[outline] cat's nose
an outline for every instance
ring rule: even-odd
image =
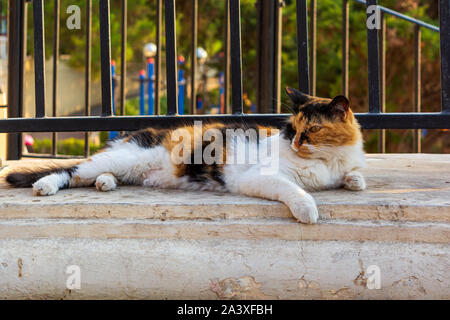
[[[294,144],[296,148],[297,147],[298,148],[302,146],[303,142],[304,141],[300,138],[295,138]]]
[[[297,139],[296,139],[295,143],[297,147],[298,147],[302,146],[304,141],[307,140],[307,135],[306,137],[305,133],[301,133],[300,137]]]

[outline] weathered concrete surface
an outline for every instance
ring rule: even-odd
[[[83,220],[69,219],[21,219],[19,220],[0,221],[0,239],[73,238],[104,239],[116,238],[121,239],[180,239],[191,240],[214,239],[244,239],[248,240],[263,239],[276,239],[296,241],[315,240],[354,241],[380,241],[397,242],[450,243],[450,225],[443,223],[380,222],[335,220],[331,221],[323,221],[316,225],[304,225],[289,219],[277,219],[265,220],[261,219],[222,221],[172,221],[121,219],[87,219]]]
[[[64,190],[52,197],[32,197],[30,189],[10,189],[0,183],[0,298],[118,298],[264,299],[269,298],[294,299],[373,299],[386,298],[415,299],[450,299],[450,164],[450,155],[371,155],[365,173],[369,190],[362,192],[339,190],[315,193],[321,217],[318,225],[300,225],[292,219],[288,209],[281,203],[229,194],[183,192],[172,190],[154,190],[123,186],[111,193],[101,193],[92,188]],[[82,279],[81,290],[66,290],[66,270],[68,265],[80,265]],[[377,265],[381,272],[381,290],[370,290],[366,287],[368,265]],[[10,167],[0,172],[0,177],[14,166],[39,165],[36,161],[9,163]]]
[[[188,192],[172,190],[155,190],[123,186],[111,193],[100,193],[93,188],[62,190],[54,197],[33,197],[30,189],[8,189],[0,180],[0,219],[37,218],[125,218],[146,219],[150,218],[163,219],[200,219],[277,218],[291,218],[289,210],[281,203],[229,194]],[[450,222],[450,155],[368,155],[368,168],[363,171],[369,188],[363,192],[352,192],[344,190],[317,192],[313,194],[319,206],[320,216],[325,219],[411,221]],[[25,162],[10,162],[10,167],[0,171],[0,178],[13,168],[19,166],[36,165],[37,161],[29,160]]]
[[[140,240],[118,239],[103,240],[51,239],[29,240],[0,240],[0,298],[39,299],[105,299],[166,299],[332,299],[450,299],[449,245],[371,242],[253,240]],[[81,273],[81,290],[66,290],[66,268],[71,265],[79,265]],[[374,264],[380,268],[381,289],[367,289],[366,284],[368,278],[367,267]]]

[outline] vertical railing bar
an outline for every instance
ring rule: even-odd
[[[343,40],[342,49],[342,90],[343,94],[347,97],[349,96],[349,50],[350,46],[349,33],[349,0],[343,0],[342,3],[343,6],[342,11],[342,18],[343,27],[342,36],[343,34],[342,42]]]
[[[85,108],[84,112],[85,116],[90,116],[91,92],[91,51],[92,39],[91,35],[92,29],[92,0],[87,0],[86,11],[86,35],[85,58]],[[89,132],[86,132],[84,136],[85,140],[84,149],[84,156],[88,158],[90,150],[89,141]]]
[[[99,0],[100,29],[101,62],[101,76],[102,98],[102,116],[112,116],[112,89],[111,66],[111,50],[110,17],[110,0]]]
[[[24,74],[24,59],[26,51],[27,9],[28,5],[25,1],[10,1],[8,8],[8,39],[10,39],[8,44],[8,83],[7,90],[8,118],[21,118],[23,115],[23,96]],[[7,136],[7,160],[20,160],[22,153],[22,133],[9,133]]]
[[[385,14],[381,11],[380,20],[380,26],[381,28],[379,32],[379,40],[380,62],[379,60],[380,66],[380,94],[381,108],[381,112],[386,112],[386,23]],[[386,153],[386,129],[379,129],[378,146],[378,153]]]
[[[297,0],[296,4],[297,6],[297,26],[298,66],[298,74],[299,88],[302,92],[306,93],[310,93],[309,80],[309,72],[308,41],[307,0]]]
[[[127,69],[126,53],[127,49],[127,0],[122,0],[122,20],[121,27],[122,25],[121,36],[122,41],[121,46],[121,66],[120,99],[120,115],[125,115],[126,91]]]
[[[57,116],[57,101],[58,87],[57,83],[58,79],[59,52],[60,40],[60,0],[54,0],[54,30],[53,53],[53,89],[52,93],[53,95],[52,116],[55,117]],[[57,155],[57,135],[54,131],[52,134],[52,155]]]
[[[155,74],[155,97],[154,101],[155,105],[155,114],[160,116],[160,96],[161,86],[160,88],[161,80],[161,56],[162,50],[161,39],[162,15],[162,0],[157,0],[157,10],[156,14],[157,18],[156,35],[156,41],[157,51],[156,55]]]
[[[24,21],[23,23],[23,27],[24,27],[21,37],[23,37],[23,56],[24,59],[27,57],[28,47],[28,43],[27,39],[28,35],[28,28],[29,4],[28,2],[25,2],[23,6],[23,11],[24,9],[23,16]],[[24,65],[26,61],[22,60],[20,61],[24,61],[23,64]],[[23,110],[23,105],[22,107],[22,112]],[[24,69],[24,66],[21,67]],[[21,99],[23,98],[22,96]]]
[[[379,70],[379,61],[378,38],[378,30],[375,28],[370,29],[367,25],[367,37],[368,59],[368,71],[369,93],[369,113],[380,113],[380,93]],[[377,6],[377,0],[367,0],[366,2],[367,8],[373,6]],[[373,12],[371,13],[367,12],[367,18],[369,21]]]
[[[309,18],[311,36],[310,41],[310,52],[309,50],[310,56],[309,64],[310,78],[310,91],[312,95],[316,96],[316,59],[317,55],[316,53],[317,35],[316,37],[317,31],[317,0],[310,0],[310,20]]]
[[[450,2],[447,0],[440,0],[439,3],[440,29],[440,45],[441,67],[441,76],[442,98],[442,112],[450,112]]]
[[[414,57],[415,61],[414,84],[414,112],[421,112],[421,59],[422,54],[421,49],[421,28],[419,25],[415,25],[415,53]],[[421,153],[421,131],[422,130],[418,129],[413,131],[414,139],[413,138],[414,148],[414,153]]]
[[[241,27],[240,4],[240,0],[230,0],[230,8],[229,12],[230,20],[230,35],[231,57],[231,71],[232,93],[232,114],[239,114],[243,113],[243,98],[242,94],[243,90],[242,77],[242,63],[241,40]]]
[[[227,114],[231,112],[229,103],[230,89],[230,13],[230,0],[225,0],[225,48],[224,77],[224,102],[225,106],[224,109]]]
[[[192,28],[192,40],[191,63],[191,95],[190,114],[196,114],[196,83],[197,61],[197,43],[198,21],[198,0],[192,0],[193,2]]]
[[[282,23],[283,13],[283,1],[276,0],[274,6],[275,4],[274,35],[274,42],[275,46],[274,53],[274,68],[273,101],[273,113],[281,113],[281,77],[282,69],[281,64],[282,56],[282,29],[283,21]]]
[[[277,0],[271,1],[258,1],[258,27],[257,31],[260,36],[258,38],[257,59],[258,63],[257,90],[257,104],[259,113],[275,113],[277,101],[276,93],[274,92],[276,80],[276,49],[276,40],[278,31],[276,22]]]
[[[178,115],[178,94],[177,71],[176,36],[176,15],[175,0],[165,0],[165,21],[166,43],[166,68],[167,90],[167,115]]]
[[[44,26],[44,9],[43,0],[34,0],[33,3],[34,29],[34,40],[35,62],[35,100],[36,118],[40,118],[45,117],[45,49]]]
[[[266,30],[272,30],[271,25],[270,19],[267,19],[267,14],[265,14],[266,9],[267,5],[271,2],[257,1],[256,0],[255,7],[257,10],[257,34],[259,35],[257,39],[257,65],[256,88],[257,97],[256,98],[257,109],[258,113],[263,113],[267,110],[266,106],[271,108],[272,104],[272,99],[269,103],[262,98],[266,94],[271,94],[271,89],[262,89],[265,82],[270,78],[272,73],[267,71],[263,70],[263,67],[268,67],[271,63],[271,59],[266,57],[267,55],[263,57],[263,53],[270,52],[270,45],[264,45],[265,41],[265,38],[270,38],[268,37],[272,34]],[[267,74],[267,77],[263,77],[262,74]]]

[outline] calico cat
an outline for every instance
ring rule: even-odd
[[[203,125],[199,131],[192,125],[179,128],[187,135],[180,139],[179,130],[150,128],[130,133],[109,142],[102,151],[72,167],[38,169],[31,172],[20,171],[10,173],[5,179],[14,187],[33,187],[34,195],[47,196],[54,195],[60,189],[95,185],[99,191],[113,191],[119,184],[161,188],[175,188],[187,190],[203,190],[229,192],[281,201],[289,207],[293,215],[302,223],[316,223],[319,216],[315,201],[307,191],[312,191],[344,187],[349,190],[364,190],[366,186],[364,178],[358,170],[365,165],[362,137],[359,125],[350,108],[348,99],[343,96],[327,99],[309,96],[291,88],[285,88],[294,105],[293,114],[280,130],[254,125],[210,123]],[[277,147],[277,165],[273,172],[266,173],[262,171],[268,164],[261,156],[254,162],[239,163],[226,161],[238,154],[248,156],[248,149],[241,149],[235,144],[239,139],[246,146],[257,146],[257,150],[268,150],[267,143]],[[238,136],[238,140],[224,144],[224,140],[230,140],[227,129],[252,129],[265,130],[266,134]],[[208,148],[215,161],[202,159]],[[211,130],[217,134],[213,135],[206,136]],[[202,143],[195,142],[198,137]]]

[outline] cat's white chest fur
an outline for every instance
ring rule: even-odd
[[[271,144],[271,140],[277,140],[274,145],[278,146],[278,152],[275,153],[275,157],[252,166],[236,165],[227,165],[225,170],[226,174],[227,187],[233,192],[238,192],[241,186],[237,185],[239,179],[243,174],[257,176],[261,175],[266,176],[271,175],[281,177],[294,183],[300,187],[307,190],[321,190],[340,187],[344,185],[347,173],[361,168],[365,166],[365,159],[361,142],[354,146],[332,147],[319,147],[307,146],[314,149],[314,153],[318,157],[313,159],[307,159],[299,157],[292,148],[290,142],[278,134],[267,138],[268,141],[261,141],[260,144],[263,149],[260,153],[265,154],[265,148]],[[260,187],[273,188],[273,186],[267,184]],[[275,164],[268,164],[267,161],[275,161],[279,162]],[[269,167],[274,170],[271,172],[263,171]]]
[[[352,146],[333,147],[304,145],[307,147],[313,149],[315,158],[311,159],[301,158],[293,151],[289,142],[280,137],[280,173],[296,183],[298,185],[308,190],[320,190],[341,187],[344,183],[344,179],[347,173],[365,167],[365,158],[361,142]]]
[[[364,167],[365,163],[363,151],[359,151],[356,145],[351,147],[339,147],[344,150],[335,150],[340,148],[334,148],[329,150],[330,154],[326,157],[314,159],[304,159],[297,157],[288,159],[285,170],[282,166],[280,170],[284,171],[295,180],[298,185],[309,190],[320,190],[341,187],[344,183],[344,179],[347,173]]]

